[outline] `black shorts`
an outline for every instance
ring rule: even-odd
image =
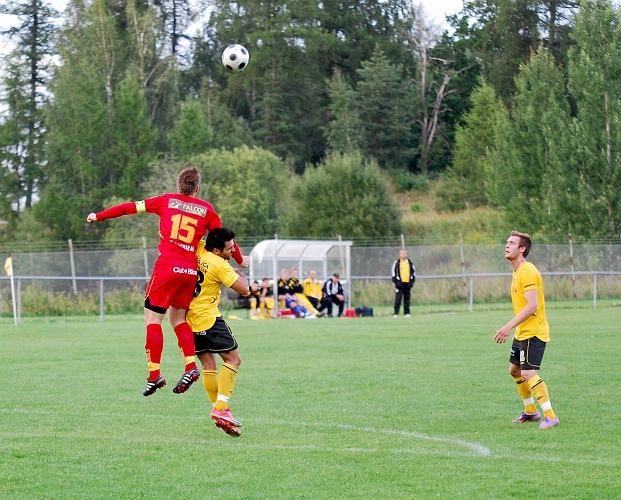
[[[222,317],[217,317],[215,323],[210,329],[199,332],[194,332],[195,351],[197,355],[205,353],[227,353],[237,349],[238,345],[233,334],[228,326],[225,322]]]
[[[510,364],[517,365],[523,370],[539,370],[544,354],[547,343],[536,337],[533,337],[525,340],[519,341],[514,338],[511,349],[510,358]]]

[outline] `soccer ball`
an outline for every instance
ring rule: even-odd
[[[241,71],[248,65],[249,59],[249,54],[246,48],[239,44],[234,44],[228,46],[224,51],[222,55],[222,63],[229,71]]]

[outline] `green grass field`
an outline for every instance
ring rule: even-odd
[[[100,324],[95,318],[29,319],[15,328],[6,317],[0,323],[0,498],[172,498],[329,498],[334,499],[489,498],[619,498],[621,494],[621,376],[620,307],[574,309],[549,307],[552,336],[541,375],[547,383],[561,426],[541,432],[535,424],[511,424],[523,409],[513,382],[507,372],[509,347],[492,343],[493,332],[511,317],[508,309],[455,313],[418,314],[409,319],[385,317],[333,320],[230,321],[244,357],[231,403],[233,414],[244,422],[241,438],[230,438],[210,422],[207,398],[200,382],[184,395],[174,395],[171,390],[183,370],[173,331],[168,326],[162,369],[170,385],[150,398],[141,396],[146,377],[142,317],[135,316],[111,318]]]

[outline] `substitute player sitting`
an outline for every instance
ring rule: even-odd
[[[249,291],[248,282],[241,271],[233,269],[228,261],[234,248],[233,239],[235,235],[231,229],[219,228],[210,232],[204,243],[200,242],[197,253],[198,263],[198,277],[193,299],[187,314],[187,320],[193,331],[196,352],[203,368],[203,383],[208,396],[213,406],[211,416],[216,425],[232,436],[239,437],[241,423],[233,418],[228,407],[229,400],[235,385],[237,372],[241,362],[237,343],[234,336],[218,310],[222,284],[245,296]],[[223,362],[219,375],[217,374],[216,353],[222,358]]]
[[[147,383],[143,396],[149,396],[167,384],[160,372],[160,365],[164,340],[161,324],[168,309],[169,320],[176,334],[179,346],[184,356],[185,372],[173,390],[177,394],[185,392],[200,376],[195,363],[194,342],[192,332],[185,319],[186,312],[192,299],[197,274],[196,251],[198,242],[207,231],[222,227],[220,219],[212,205],[198,198],[201,176],[196,168],[182,170],[178,177],[178,194],[165,194],[144,200],[117,205],[98,213],[90,213],[86,221],[94,222],[142,212],[157,214],[160,218],[158,256],[145,294],[146,350],[149,372]],[[238,247],[234,245],[233,255],[237,262],[246,265],[249,259],[242,257]]]
[[[496,332],[494,339],[497,343],[504,343],[515,327],[516,329],[511,349],[509,373],[514,379],[525,407],[520,417],[514,420],[514,423],[535,422],[540,420],[540,415],[536,408],[533,397],[534,395],[544,413],[544,419],[538,427],[542,430],[559,425],[559,420],[553,411],[547,387],[538,374],[546,347],[550,339],[550,330],[546,317],[543,285],[540,273],[534,265],[526,261],[532,246],[532,241],[528,234],[512,231],[505,248],[505,258],[510,261],[514,269],[511,286],[511,296],[515,317]]]
[[[258,281],[255,280],[252,284],[248,293],[246,296],[250,307],[251,320],[257,320],[260,318],[259,311],[259,307],[261,296],[261,286]]]

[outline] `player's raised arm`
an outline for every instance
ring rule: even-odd
[[[144,201],[139,202],[133,202],[125,203],[111,207],[98,213],[90,213],[86,221],[90,223],[118,217],[125,215],[129,215],[138,213],[138,208],[136,207],[140,204],[144,205]]]

